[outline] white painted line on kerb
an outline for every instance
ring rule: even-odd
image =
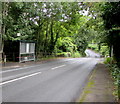
[[[13,82],[19,80],[23,79],[37,75],[43,73],[41,72],[38,72],[28,75],[18,78],[7,81],[0,83],[0,85],[2,85]]]
[[[67,66],[65,65],[61,65],[53,68],[51,68],[52,70],[62,67]]]

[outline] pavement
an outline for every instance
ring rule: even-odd
[[[99,102],[107,104],[118,104],[118,102],[116,100],[115,96],[113,94],[114,89],[113,80],[111,77],[109,69],[107,68],[105,64],[101,63],[98,63],[95,68],[86,86],[83,91],[83,92],[80,97],[79,102],[80,100],[81,104],[84,104],[84,102]]]
[[[28,66],[35,65],[47,62],[52,60],[61,59],[63,58],[61,57],[57,57],[57,58],[43,59],[42,59],[38,61],[28,61],[20,63],[21,62],[10,62],[2,63],[2,71],[9,69],[11,69],[23,67]]]

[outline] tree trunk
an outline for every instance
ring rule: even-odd
[[[51,22],[50,33],[51,38],[50,43],[50,50],[49,50],[51,54],[53,52],[54,48],[54,39],[53,26],[53,21]]]
[[[5,31],[6,25],[3,20],[8,14],[8,11],[9,3],[5,2],[0,2],[2,4],[0,4],[1,6],[0,10],[2,10],[0,14],[3,14],[1,15],[0,16],[1,20],[2,19],[1,23],[2,21],[2,25],[0,25],[0,60],[1,58],[0,62],[2,60],[2,56],[4,45],[3,35],[5,35]]]
[[[41,47],[40,42],[40,34],[42,27],[42,26],[44,22],[44,21],[41,23],[40,19],[38,23],[39,24],[37,32],[37,36],[36,41],[37,39],[36,46],[36,57],[37,59],[40,51],[40,45]]]
[[[48,49],[48,25],[49,25],[47,20],[46,26],[47,24],[46,29],[45,39],[44,46],[44,52],[47,53]]]

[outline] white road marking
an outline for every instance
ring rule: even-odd
[[[15,71],[22,69],[33,68],[31,67],[41,66],[39,65],[33,65],[35,66],[31,66],[27,67],[28,66],[24,67],[23,67],[12,69],[4,71],[0,71],[0,74],[3,73]],[[74,60],[72,59],[67,59],[70,60]]]
[[[0,86],[5,84],[13,82],[19,80],[23,79],[37,75],[43,73],[41,72],[38,72],[28,75],[18,78],[7,81],[0,83]]]
[[[67,65],[62,65],[52,68],[51,67],[52,70],[62,67]]]
[[[71,64],[81,62],[81,60],[77,61],[76,61],[69,63]]]
[[[39,66],[41,65],[36,65],[34,66],[24,67],[12,69],[4,71],[1,71],[0,73],[2,73],[14,71],[22,69],[32,68],[33,67]]]

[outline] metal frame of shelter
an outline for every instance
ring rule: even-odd
[[[25,41],[20,41],[19,46],[20,44],[19,51],[19,62],[29,61],[34,60],[35,62],[35,42],[31,41],[27,41],[23,40]]]

